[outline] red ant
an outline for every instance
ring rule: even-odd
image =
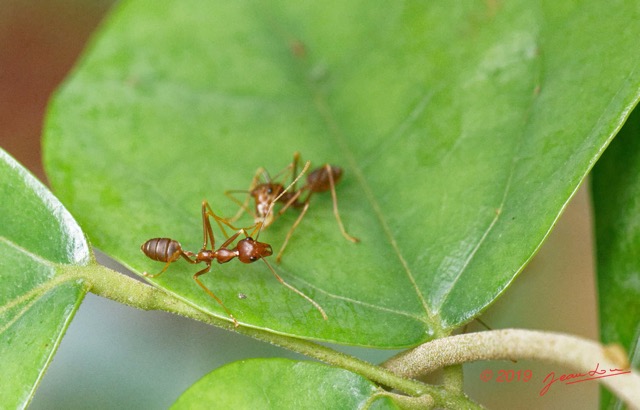
[[[195,253],[183,250],[181,245],[178,241],[168,238],[153,238],[144,243],[141,248],[145,255],[154,260],[167,263],[159,273],[152,275],[144,271],[143,276],[154,278],[165,272],[170,265],[181,257],[193,264],[204,262],[207,266],[194,274],[193,278],[200,287],[219,303],[233,321],[235,328],[239,326],[237,320],[220,299],[199,280],[200,276],[210,271],[211,265],[214,260],[221,264],[226,263],[235,258],[244,263],[251,263],[261,259],[269,268],[278,281],[307,300],[322,314],[323,318],[327,320],[326,314],[319,304],[282,279],[264,258],[273,254],[271,245],[253,240],[252,236],[261,229],[263,223],[258,223],[250,236],[244,228],[240,229],[232,236],[228,237],[224,228],[223,223],[233,229],[237,229],[224,219],[216,215],[212,210],[207,201],[202,201],[203,245],[201,250]],[[213,217],[220,227],[227,240],[217,249],[215,249],[215,241],[209,217]],[[246,237],[238,241],[235,247],[229,248],[241,233]],[[212,248],[209,248],[209,240]]]
[[[302,208],[300,214],[290,229],[276,258],[276,262],[279,262],[291,236],[305,215],[309,207],[311,197],[315,193],[330,191],[332,196],[333,204],[333,212],[342,234],[346,239],[354,243],[360,240],[348,234],[345,229],[339,214],[335,186],[340,181],[343,172],[341,168],[330,164],[326,164],[315,169],[308,174],[305,185],[296,191],[295,184],[305,170],[285,189],[282,183],[272,182],[268,173],[261,167],[255,173],[248,191],[228,191],[224,193],[242,207],[230,221],[236,221],[244,211],[253,215],[256,224],[262,223],[265,228],[270,225],[289,208]],[[292,176],[296,175],[300,154],[295,151],[293,161],[281,173],[285,172],[290,168]],[[248,195],[244,203],[240,203],[232,194],[236,192],[247,192]],[[277,214],[270,212],[275,202],[280,202],[284,204]],[[252,196],[255,202],[255,211],[251,211],[248,207],[248,201]],[[267,182],[258,183],[261,175]],[[308,193],[304,200],[300,199],[306,190]]]

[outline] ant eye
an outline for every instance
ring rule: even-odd
[[[255,261],[259,258],[255,256],[251,256],[249,259],[252,261]]]
[[[269,194],[272,194],[273,192],[273,190],[270,186],[267,190],[268,195]]]

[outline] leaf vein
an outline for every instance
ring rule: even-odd
[[[346,153],[350,166],[355,172],[357,178],[365,193],[367,199],[371,205],[376,216],[380,223],[391,246],[405,272],[407,277],[415,291],[419,301],[423,308],[427,317],[429,323],[435,324],[432,312],[424,296],[419,287],[412,271],[403,255],[393,234],[375,198],[373,193],[362,172],[362,168],[357,163],[352,152],[344,141],[344,136],[334,119],[330,111],[320,93],[316,90],[314,100],[317,108],[321,116],[327,124],[333,136],[340,146],[342,152]]]
[[[5,237],[0,235],[0,242],[2,242],[21,253],[24,254],[35,261],[41,264],[49,266],[56,266],[58,265],[54,262],[44,258],[19,245]]]
[[[370,308],[374,310],[382,311],[404,316],[421,321],[421,318],[409,312],[393,309],[374,304],[360,300],[355,299],[339,295],[329,292],[324,289],[317,286],[305,280],[300,278],[296,278],[296,280],[305,284],[305,286],[313,289],[320,293],[324,294],[331,298],[346,301],[352,303],[361,305]]]

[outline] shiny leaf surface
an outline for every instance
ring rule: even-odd
[[[89,247],[81,230],[66,210],[50,192],[9,155],[0,149],[0,266],[0,359],[2,374],[0,393],[3,408],[22,408],[29,402],[67,327],[86,291],[81,283],[64,274],[66,267],[88,264],[90,256]]]
[[[313,339],[377,347],[404,347],[444,334],[472,319],[500,295],[537,250],[568,201],[637,100],[640,81],[638,53],[630,53],[640,36],[640,12],[635,1],[622,1],[614,7],[599,2],[404,2],[400,3],[326,2],[179,1],[160,5],[149,0],[129,0],[114,11],[71,78],[52,101],[46,127],[46,165],[54,188],[77,216],[96,245],[137,272],[159,272],[163,264],[147,259],[138,248],[150,237],[170,237],[180,241],[185,249],[197,252],[202,243],[200,204],[205,197],[222,216],[232,216],[239,207],[223,195],[225,190],[246,189],[259,166],[274,174],[287,166],[295,150],[318,166],[326,162],[344,167],[344,175],[337,189],[340,214],[348,231],[362,240],[357,245],[343,239],[334,219],[330,194],[317,194],[277,268],[278,274],[321,304],[330,318],[326,322],[310,304],[277,282],[264,264],[243,265],[235,261],[214,268],[202,279],[243,324]],[[200,268],[179,260],[154,282],[196,306],[224,318],[226,314],[190,277]],[[292,209],[259,237],[279,249],[298,212]],[[216,231],[218,246],[224,238]]]

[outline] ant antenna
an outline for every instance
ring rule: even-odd
[[[265,181],[269,183],[271,182],[271,177],[266,169],[263,168],[262,171],[262,176]]]
[[[329,320],[324,310],[319,304],[309,297],[293,286],[286,282],[279,276],[268,262],[263,258],[261,258],[265,263],[279,282],[305,299],[315,307],[321,314],[324,320]]]
[[[263,217],[261,222],[258,223],[251,236],[258,230],[257,236],[254,238],[257,240],[261,231],[264,226],[265,221],[267,216],[272,212],[275,204],[291,187],[295,185],[298,180],[304,175],[310,166],[311,161],[307,161],[301,172],[298,175],[279,195],[272,200],[267,211]]]

